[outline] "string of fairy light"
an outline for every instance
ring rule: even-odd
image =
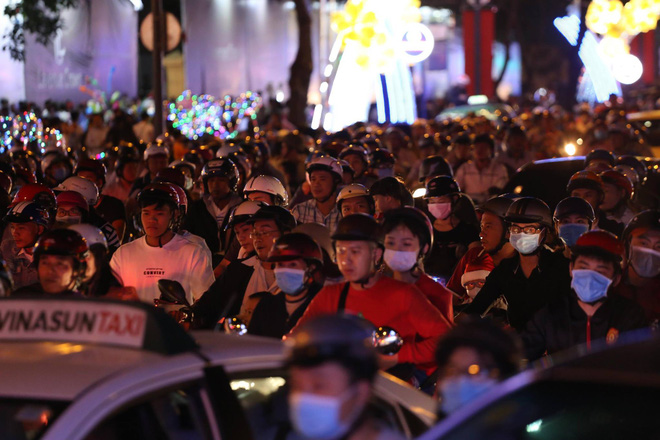
[[[197,95],[188,90],[179,95],[173,102],[168,103],[168,119],[172,124],[172,128],[179,130],[187,139],[196,140],[206,135],[223,139],[236,137],[239,129],[245,119],[256,120],[258,112],[262,106],[262,99],[259,94],[249,91],[234,97],[227,95],[220,99],[208,94]]]
[[[42,154],[49,150],[53,149],[62,150],[66,148],[64,137],[59,130],[52,128],[44,128],[42,120],[33,112],[24,112],[14,116],[6,116],[0,117],[0,146],[3,150],[14,149],[26,149],[31,145],[36,145]]]

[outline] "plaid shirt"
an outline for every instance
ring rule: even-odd
[[[311,199],[297,205],[292,209],[292,213],[298,223],[298,224],[307,223],[320,223],[325,225],[329,229],[331,234],[334,232],[341,217],[340,213],[336,204],[333,207],[329,214],[326,216],[317,208],[316,199]]]
[[[460,187],[462,192],[468,194],[473,200],[477,204],[485,202],[490,197],[489,190],[491,187],[501,189],[507,184],[507,171],[505,166],[492,160],[490,164],[480,172],[473,161],[469,161],[460,166],[456,172],[454,177]]]

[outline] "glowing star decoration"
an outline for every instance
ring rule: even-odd
[[[196,140],[206,135],[221,138],[232,138],[237,135],[240,130],[248,129],[250,120],[256,120],[258,112],[262,105],[262,99],[258,94],[248,91],[235,98],[227,95],[220,100],[210,95],[196,95],[187,89],[175,101],[168,104],[168,120],[172,122],[173,128],[177,129],[189,139]]]
[[[588,7],[586,15],[586,25],[593,32],[602,35],[629,40],[640,33],[647,32],[656,28],[658,20],[660,17],[660,0],[630,0],[624,5],[618,0],[593,0]]]
[[[623,84],[632,84],[638,80],[639,80],[643,72],[643,67],[641,61],[635,56],[631,54],[625,54],[619,56],[613,60],[612,67],[612,72],[616,80]]]
[[[623,4],[618,0],[593,0],[588,7],[585,19],[587,27],[595,33],[603,35],[608,33],[609,29],[617,24],[621,19],[623,11]]]
[[[621,25],[627,34],[631,36],[650,31],[656,28],[658,20],[660,1],[644,0],[630,0],[623,8],[623,13],[621,21]]]
[[[344,10],[333,14],[331,24],[332,28],[337,34],[342,49],[348,49],[357,52],[356,62],[362,69],[374,69],[382,73],[392,69],[397,56],[401,54],[400,44],[397,39],[402,25],[417,23],[422,19],[419,10],[420,0],[348,0]]]

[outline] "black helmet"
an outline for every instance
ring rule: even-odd
[[[445,176],[453,177],[453,171],[450,165],[442,156],[437,155],[433,156],[429,156],[422,161],[419,173],[419,182],[424,182],[428,177]]]
[[[588,218],[591,225],[595,220],[595,215],[592,206],[584,199],[577,197],[569,197],[560,201],[556,206],[553,217],[556,222],[563,217],[574,214]]]
[[[293,232],[285,234],[276,240],[267,259],[268,262],[289,261],[291,260],[302,259],[308,263],[316,263],[320,268],[323,263],[323,255],[320,247],[313,238],[306,234]]]
[[[239,178],[239,173],[237,168],[233,161],[224,157],[223,159],[214,159],[209,161],[204,167],[201,174],[205,191],[208,192],[208,179],[211,177],[225,177],[229,179],[229,185],[232,190],[236,192]]]
[[[33,253],[34,257],[34,261],[38,264],[39,260],[42,255],[52,255],[69,256],[74,257],[74,261],[78,263],[79,267],[85,267],[85,260],[89,251],[88,246],[81,234],[71,229],[56,229],[45,232],[39,239]]]
[[[351,154],[359,156],[368,167],[369,163],[369,155],[367,150],[365,146],[360,142],[352,142],[339,153],[339,159],[344,159]]]
[[[624,230],[622,236],[624,242],[626,242],[630,239],[630,235],[635,229],[642,228],[651,228],[656,230],[660,230],[660,210],[646,210],[636,215],[629,221]]]
[[[377,355],[373,340],[373,326],[363,319],[355,316],[345,315],[326,315],[309,320],[303,324],[286,340],[287,356],[287,365],[306,367],[313,367],[326,362],[336,362],[343,366],[350,371],[355,379],[361,379],[372,380],[378,370]]]
[[[296,227],[296,220],[289,210],[280,206],[268,205],[263,204],[257,212],[252,215],[248,222],[253,223],[260,220],[274,220],[281,232],[287,232]]]
[[[382,246],[383,242],[380,225],[372,216],[361,213],[355,213],[347,216],[341,219],[338,224],[336,230],[332,236],[332,240],[359,241],[370,241]]]
[[[394,165],[396,161],[395,157],[387,148],[378,147],[372,151],[369,158],[370,166],[372,168],[379,168],[383,165]]]
[[[615,164],[616,159],[614,154],[609,151],[602,149],[595,149],[588,153],[585,158],[584,166],[587,167],[591,161],[596,160],[606,161],[612,168]]]
[[[117,174],[121,177],[125,165],[132,162],[141,162],[141,155],[139,149],[131,145],[124,145],[118,148],[118,155],[115,163],[115,167]]]
[[[514,201],[512,198],[504,196],[497,196],[491,198],[482,204],[477,210],[481,212],[488,212],[501,218],[504,219],[509,208]]]
[[[538,222],[545,226],[550,228],[554,227],[551,210],[546,203],[539,199],[532,197],[522,197],[513,202],[507,211],[505,219],[508,222],[533,223]]]
[[[413,206],[414,202],[412,195],[404,183],[395,177],[388,176],[390,177],[385,177],[373,183],[368,193],[372,196],[379,195],[390,196],[401,202],[402,206]]]
[[[460,192],[460,188],[457,182],[452,177],[448,176],[437,176],[430,180],[426,185],[426,193],[424,198],[436,197],[447,196],[445,195],[455,194]]]
[[[429,245],[428,251],[430,251],[433,245],[433,227],[431,222],[427,215],[422,211],[413,207],[403,207],[385,212],[382,228],[383,228],[383,235],[390,231],[400,224],[406,225],[415,235],[419,237],[420,246],[422,250],[425,244]]]

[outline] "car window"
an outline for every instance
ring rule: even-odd
[[[14,399],[2,399],[0,402],[0,437],[4,440],[30,440],[38,438],[45,430],[68,405],[70,402]]]
[[[626,438],[639,440],[660,438],[660,420],[657,415],[660,405],[658,401],[658,391],[654,388],[571,382],[540,382],[501,399],[467,420],[442,438],[447,439],[480,439],[515,440],[560,439],[564,440],[581,439],[597,439],[601,440]]]
[[[108,418],[86,437],[87,440],[211,440],[211,436],[207,418],[202,401],[201,390],[198,385],[191,385],[160,392],[138,402],[133,403]]]
[[[250,423],[255,440],[272,440],[278,438],[291,438],[290,434],[292,429],[289,421],[287,400],[289,388],[287,382],[287,376],[284,371],[254,372],[233,376],[230,383],[240,402]],[[370,401],[369,410],[374,417],[387,427],[399,432],[406,432],[402,426],[406,419],[396,404],[384,400],[374,395]]]

